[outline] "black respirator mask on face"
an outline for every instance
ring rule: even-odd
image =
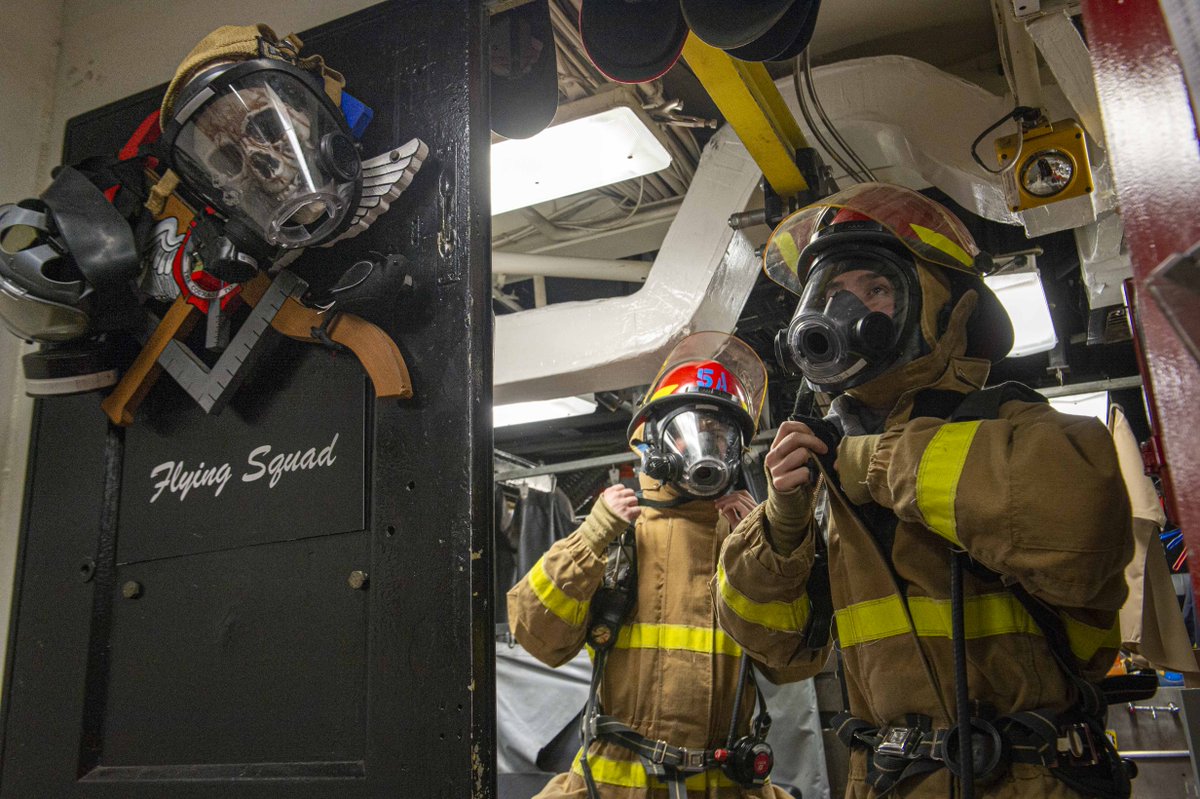
[[[744,439],[743,428],[728,412],[716,405],[695,404],[678,407],[658,418],[647,421],[643,439],[638,448],[642,455],[642,471],[648,477],[673,487],[680,495],[695,499],[714,499],[728,492],[735,484],[740,473]]]
[[[344,117],[325,92],[320,76],[276,58],[260,58],[215,66],[190,80],[173,104],[173,116],[164,122],[163,143],[170,166],[179,176],[186,191],[198,199],[197,208],[211,207],[216,214],[198,213],[194,247],[206,271],[227,282],[241,282],[254,276],[283,250],[316,246],[334,239],[349,227],[363,188],[360,157]]]
[[[788,372],[803,374],[817,390],[834,393],[868,382],[916,356],[919,348],[920,289],[911,257],[906,258],[886,248],[870,244],[844,246],[821,254],[813,263],[799,303],[789,326],[778,334],[775,341],[777,359]]]

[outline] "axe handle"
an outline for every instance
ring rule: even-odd
[[[162,368],[158,363],[158,358],[171,340],[186,337],[194,327],[200,317],[198,309],[179,296],[173,303],[135,360],[114,389],[101,403],[101,407],[112,423],[119,426],[132,425],[134,413],[161,373]]]
[[[352,314],[339,313],[329,327],[329,334],[332,340],[347,347],[354,353],[373,382],[377,398],[411,398],[414,394],[407,365],[395,342],[381,329],[372,323]]]
[[[328,334],[332,340],[346,347],[354,353],[373,382],[376,398],[412,398],[413,390],[407,365],[395,342],[381,329],[374,324],[352,314],[338,313],[328,327]],[[325,316],[289,297],[272,320],[272,327],[291,338],[308,343],[317,343],[311,332],[322,325]],[[261,274],[243,285],[240,297],[252,306],[258,302],[270,284],[270,279]]]

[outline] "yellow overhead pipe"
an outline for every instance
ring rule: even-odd
[[[682,55],[758,165],[767,181],[777,194],[786,199],[809,188],[795,160],[796,150],[808,147],[802,133],[762,63],[743,62],[701,41],[689,32]]]

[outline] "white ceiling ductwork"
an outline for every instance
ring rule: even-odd
[[[822,105],[830,120],[881,180],[921,188],[933,185],[975,214],[1004,224],[1023,225],[1031,237],[1094,223],[1098,215],[1115,205],[1107,166],[1101,157],[1093,165],[1096,190],[1090,195],[1016,213],[1010,211],[1001,176],[983,172],[970,156],[973,138],[1013,109],[1012,101],[916,59],[900,56],[882,56],[844,61],[812,69],[813,82]],[[1055,87],[1045,87],[1046,104],[1053,120],[1073,115],[1072,107]],[[790,77],[776,84],[810,141],[817,141],[804,123]],[[980,158],[994,159],[991,137],[979,143]],[[843,187],[849,182],[835,172]]]
[[[749,240],[726,224],[730,214],[744,210],[760,179],[759,169],[728,125],[716,134],[706,147],[686,196],[663,242],[643,287],[632,295],[592,301],[560,303],[495,318],[494,401],[498,404],[553,398],[647,383],[674,344],[683,336],[699,330],[731,331],[760,271],[760,263]],[[494,272],[538,274],[536,265],[525,267],[514,261],[525,256],[504,253],[504,264],[494,264]]]

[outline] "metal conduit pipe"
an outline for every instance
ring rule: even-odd
[[[616,281],[644,283],[650,272],[652,263],[641,261],[612,260],[496,251],[492,250],[492,274],[503,275],[511,282],[513,278],[525,278],[535,276]]]

